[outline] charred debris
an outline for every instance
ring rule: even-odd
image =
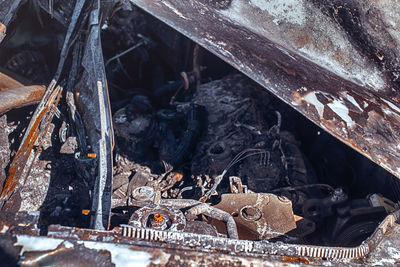
[[[22,1],[8,27],[0,48],[0,167],[1,211],[14,213],[39,212],[38,227],[44,236],[53,225],[109,230],[149,228],[164,231],[173,231],[234,239],[279,241],[295,244],[351,247],[359,245],[371,235],[386,216],[398,209],[400,186],[398,179],[328,134],[229,65],[178,32],[135,7],[127,4],[91,1],[45,1]]]

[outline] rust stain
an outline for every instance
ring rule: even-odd
[[[258,239],[266,239],[286,233],[296,228],[295,218],[293,213],[292,204],[290,200],[279,197],[273,194],[261,193],[251,193],[247,194],[241,193],[235,194],[224,194],[221,196],[221,200],[215,207],[227,212],[230,214],[237,214],[234,219],[237,224],[240,238],[245,239],[244,236],[247,237],[249,230]]]
[[[0,196],[0,200],[6,200],[16,188],[20,180],[16,176],[17,172],[21,170],[25,164],[29,157],[30,153],[26,153],[31,151],[34,145],[34,141],[39,136],[38,127],[42,119],[46,113],[49,107],[45,107],[41,113],[39,114],[38,118],[33,125],[32,129],[29,133],[25,141],[21,147],[17,152],[13,161],[11,164],[9,171],[9,176],[6,181],[2,192]],[[23,166],[19,165],[23,163]]]
[[[292,40],[295,47],[298,48],[304,47],[310,44],[313,44],[314,42],[312,35],[309,31],[306,31],[299,27],[293,25],[288,32],[292,36],[293,40]]]
[[[292,263],[298,263],[309,264],[310,262],[310,261],[303,257],[293,257],[285,256],[283,259],[284,261]]]
[[[256,54],[252,53],[252,56],[256,58],[261,62],[265,63],[268,62],[267,58],[260,56]]]
[[[158,213],[154,214],[154,221],[157,223],[162,223],[164,220],[162,215]]]
[[[34,86],[21,87],[10,89],[6,91],[0,91],[0,100],[1,98],[0,106],[0,114],[4,113],[12,109],[22,107],[30,104],[37,103],[41,100],[44,94],[45,90],[45,86],[34,85]]]
[[[0,92],[5,91],[10,89],[19,87],[23,87],[24,85],[7,75],[3,73],[0,72]],[[2,24],[0,22],[0,41],[1,39],[1,26]]]
[[[0,196],[0,209],[15,191],[17,189],[20,182],[21,176],[26,165],[34,145],[38,139],[41,134],[46,134],[49,124],[52,119],[61,96],[62,91],[62,87],[57,87],[50,95],[45,105],[30,129],[28,134],[20,148],[17,152],[10,166],[9,171],[9,175],[6,181],[3,189]],[[39,130],[39,124],[40,126],[44,120],[45,124],[40,132]]]
[[[276,61],[275,62],[274,61],[275,65],[275,66],[283,71],[288,75],[291,76],[296,76],[296,71],[289,66],[284,66],[283,64],[279,63]]]

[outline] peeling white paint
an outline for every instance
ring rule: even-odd
[[[349,110],[347,107],[342,101],[335,99],[335,100],[328,104],[327,104],[332,110],[334,112],[346,123],[348,127],[352,127],[351,128],[355,126],[355,122],[353,120],[349,115]]]
[[[63,245],[67,248],[73,248],[74,246],[71,242],[67,241],[64,241]]]
[[[368,61],[349,41],[346,35],[338,25],[328,19],[310,4],[303,0],[233,0],[228,9],[218,11],[222,16],[233,23],[244,27],[275,42],[290,52],[287,53],[291,58],[290,51],[301,54],[305,58],[333,72],[343,78],[351,81],[362,86],[367,86],[376,90],[384,88],[385,82],[379,69]],[[310,33],[309,41],[301,44],[297,43],[298,39],[293,33],[294,29]]]
[[[400,113],[400,108],[389,101],[384,99],[382,99],[390,108],[399,113]]]
[[[43,237],[30,236],[20,235],[21,236],[17,236],[17,242],[13,245],[16,246],[22,246],[20,253],[21,256],[25,251],[40,251],[53,250],[57,248],[62,242],[63,244],[63,240]]]
[[[306,95],[303,99],[307,102],[311,104],[316,108],[318,113],[321,119],[323,117],[324,109],[324,104],[319,101],[316,95],[317,93],[321,93],[317,91],[316,92],[312,92]]]
[[[379,71],[373,68],[369,68],[361,67],[365,64],[367,64],[363,58],[358,58],[358,54],[355,54],[353,59],[358,61],[361,65],[357,66],[356,62],[353,64],[351,69],[347,69],[347,67],[342,64],[335,59],[335,52],[342,52],[346,51],[335,46],[336,51],[331,51],[328,49],[322,50],[313,46],[306,46],[299,48],[300,53],[301,51],[302,56],[329,70],[334,72],[341,77],[348,80],[352,81],[357,84],[364,86],[369,86],[376,90],[384,87],[385,83],[380,74]],[[346,45],[351,46],[350,44],[346,44],[347,41],[342,40]]]
[[[0,233],[6,233],[9,228],[7,225],[4,225],[2,229],[1,228]]]
[[[315,91],[307,94],[306,96],[302,97],[302,100],[307,102],[307,104],[313,105],[316,109],[321,119],[322,118],[325,110],[325,106],[327,106],[344,121],[349,128],[354,127],[356,123],[352,119],[349,114],[350,110],[345,104],[342,98],[338,99],[319,91]],[[358,108],[362,111],[361,107],[358,104],[353,97],[347,94],[343,94],[346,98]],[[323,103],[318,100],[317,95],[319,94],[328,98],[329,96],[330,103],[324,105]],[[347,132],[344,128],[342,132]]]
[[[358,103],[354,98],[354,97],[350,95],[346,92],[343,92],[342,95],[344,97],[350,102],[357,108],[361,111],[363,111],[363,110]]]
[[[81,241],[77,242],[82,244],[86,247],[90,249],[101,250],[108,250],[111,254],[111,261],[118,267],[132,266],[133,267],[142,267],[140,266],[146,267],[151,263],[151,259],[152,255],[146,252],[140,251],[134,251],[129,249],[128,247],[109,243],[99,243],[87,241]]]

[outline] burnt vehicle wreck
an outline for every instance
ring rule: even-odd
[[[398,95],[400,71],[400,5],[399,1],[228,0],[159,0],[155,1],[73,0],[0,0],[0,257],[9,265],[162,265],[304,265],[395,266],[400,263],[399,222],[400,181],[399,146],[400,108]]]

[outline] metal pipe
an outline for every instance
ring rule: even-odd
[[[160,204],[167,206],[170,206],[181,209],[201,204],[203,203],[196,200],[190,199],[162,199]]]
[[[191,206],[195,206],[188,210],[185,214],[185,216],[191,216],[189,217],[197,216],[203,214],[211,218],[218,220],[224,221],[226,224],[228,237],[235,239],[238,239],[238,235],[237,228],[236,224],[232,216],[228,213],[224,211],[193,199],[162,199],[161,204],[178,208],[186,208]]]
[[[197,216],[201,214],[203,214],[211,218],[218,220],[224,221],[226,224],[227,231],[228,237],[234,239],[238,239],[238,235],[237,228],[236,224],[232,216],[228,213],[224,211],[214,207],[209,206],[208,204],[203,203],[190,208],[187,212],[186,210],[185,216]]]

